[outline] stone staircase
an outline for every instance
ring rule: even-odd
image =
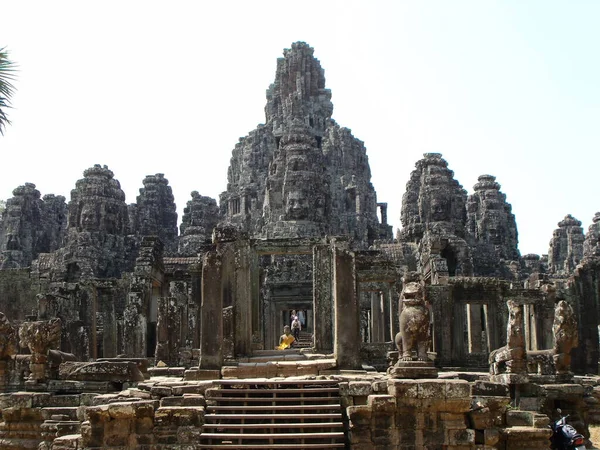
[[[0,407],[2,411],[2,421],[0,421],[0,449],[29,450],[37,449],[41,442],[45,442],[48,447],[55,438],[67,435],[80,433],[81,421],[78,414],[81,402],[81,395],[53,395],[41,392],[18,392],[11,394],[1,394],[0,399]]]
[[[299,335],[299,339],[294,343],[294,348],[309,348],[313,346],[313,334],[305,331],[300,331]]]
[[[217,380],[218,387],[206,390],[206,413],[198,448],[289,449],[316,449],[345,448],[345,434],[339,394],[339,383],[334,380],[244,379],[246,380]]]

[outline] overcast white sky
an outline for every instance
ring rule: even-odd
[[[0,47],[7,46],[20,69],[10,117],[13,123],[0,140],[2,163],[0,199],[10,198],[15,187],[33,181],[42,193],[69,195],[84,170],[96,163],[109,165],[132,204],[146,174],[165,173],[173,189],[180,217],[192,189],[215,198],[226,188],[226,176],[231,152],[238,139],[264,121],[265,90],[273,80],[278,56],[295,41],[304,40],[314,47],[333,95],[334,119],[366,144],[378,200],[389,203],[389,220],[399,228],[401,200],[410,173],[424,152],[441,152],[462,185],[471,193],[479,174],[495,174],[517,218],[521,253],[546,253],[556,223],[570,212],[587,226],[600,206],[598,173],[600,160],[600,1],[398,1],[168,1],[38,1],[0,0]]]

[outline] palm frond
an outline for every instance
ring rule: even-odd
[[[15,80],[16,66],[9,58],[7,48],[3,46],[0,50],[0,134],[3,135],[6,125],[10,125],[10,121],[7,117],[5,109],[11,108],[10,100],[15,91],[15,87],[11,82]]]

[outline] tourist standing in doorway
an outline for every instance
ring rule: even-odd
[[[291,327],[292,333],[296,341],[298,341],[301,328],[301,324],[298,315],[296,314],[296,310],[293,310],[291,316]]]

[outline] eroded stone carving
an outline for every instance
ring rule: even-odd
[[[424,298],[424,289],[416,273],[412,273],[405,276],[403,288],[401,293],[402,309],[400,313],[400,331],[396,337],[396,341],[400,354],[399,361],[428,361],[427,351],[430,341],[430,313]]]
[[[215,200],[209,197],[200,195],[196,190],[191,193],[191,200],[187,202],[183,215],[180,228],[179,253],[186,256],[196,256],[202,247],[210,242],[213,230],[219,222],[220,218],[219,209]]]
[[[563,220],[558,223],[559,228],[554,231],[550,244],[548,252],[548,264],[550,272],[560,275],[570,275],[582,259],[584,251],[584,238],[583,229],[581,226],[581,222],[569,214]]]
[[[554,356],[553,356],[555,368],[557,374],[566,374],[570,372],[571,366],[571,350],[577,347],[579,343],[577,319],[571,306],[564,300],[560,300],[555,307],[555,313],[552,331],[554,336]]]
[[[489,356],[490,372],[493,375],[498,375],[506,373],[522,374],[526,372],[526,357],[523,315],[523,306],[510,299],[507,303],[508,310],[507,337],[507,344],[504,346],[492,351]]]
[[[0,360],[6,360],[11,358],[18,353],[18,341],[17,330],[10,322],[4,313],[0,313]]]
[[[30,369],[31,373],[29,379],[31,381],[38,382],[46,380],[46,373],[49,349],[60,349],[62,323],[59,317],[48,321],[41,321],[25,322],[20,326],[19,331],[20,346],[28,348],[31,352]]]
[[[486,276],[500,276],[504,278],[509,278],[513,276],[506,266],[509,261],[518,261],[520,255],[518,249],[518,236],[516,222],[511,205],[506,202],[506,195],[500,191],[500,185],[492,175],[481,175],[474,187],[474,194],[469,196],[467,204],[467,231],[475,242],[475,246],[473,254],[474,260],[475,275]]]

